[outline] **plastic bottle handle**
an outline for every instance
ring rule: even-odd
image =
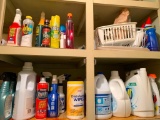
[[[126,99],[126,91],[124,83],[123,84],[122,80],[113,79],[109,82],[118,82],[122,90],[122,91],[123,98],[121,99]]]

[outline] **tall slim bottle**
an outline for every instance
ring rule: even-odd
[[[72,13],[68,13],[67,16],[68,18],[66,22],[66,48],[73,49],[74,49],[74,24],[72,18]]]

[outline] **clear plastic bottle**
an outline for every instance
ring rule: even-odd
[[[66,48],[68,48],[73,49],[74,47],[74,24],[72,18],[72,13],[68,13],[67,16],[68,18],[66,22],[66,40],[67,38],[66,43]]]

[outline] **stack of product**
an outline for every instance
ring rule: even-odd
[[[67,18],[66,25],[60,25],[60,16],[56,15],[55,16],[51,16],[51,20],[46,19],[45,17],[45,13],[43,12],[42,11],[41,16],[38,26],[36,28],[36,36],[35,47],[43,47],[60,48],[64,48],[73,49],[74,47],[74,24],[72,18],[72,13],[68,13],[67,16]],[[26,19],[23,20],[23,24],[21,29],[21,19],[22,13],[20,9],[16,9],[16,14],[14,20],[12,24],[9,28],[7,43],[8,46],[21,46],[32,47],[33,37],[33,33],[34,23],[31,16],[26,16]]]
[[[43,72],[42,75],[46,77],[40,77],[40,82],[36,83],[36,74],[33,70],[33,67],[31,62],[25,62],[22,71],[18,73],[18,77],[16,78],[16,73],[6,72],[2,74],[2,78],[3,82],[0,88],[0,120],[8,120],[12,117],[15,120],[26,120],[34,117],[41,120],[48,118],[53,118],[57,117],[61,114],[59,113],[64,113],[66,109],[67,117],[67,118],[72,119],[82,119],[84,116],[84,86],[83,81],[68,81],[67,84],[67,96],[66,94],[67,102],[66,102],[65,98],[65,94],[63,92],[63,81],[66,80],[66,76],[68,77],[68,75],[63,74],[57,77],[57,75],[52,75],[47,72]],[[67,103],[67,110],[65,106],[65,103]],[[50,80],[51,76],[52,78],[51,83]],[[17,79],[17,84],[16,86],[16,81]]]

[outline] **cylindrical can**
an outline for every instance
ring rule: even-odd
[[[72,119],[82,119],[84,116],[84,85],[83,81],[68,81],[67,84],[67,118]]]
[[[48,97],[48,84],[45,80],[45,78],[41,78],[41,80],[37,85],[37,90],[36,105],[36,116],[35,114],[36,119],[42,120],[46,119],[47,115],[47,111]]]

